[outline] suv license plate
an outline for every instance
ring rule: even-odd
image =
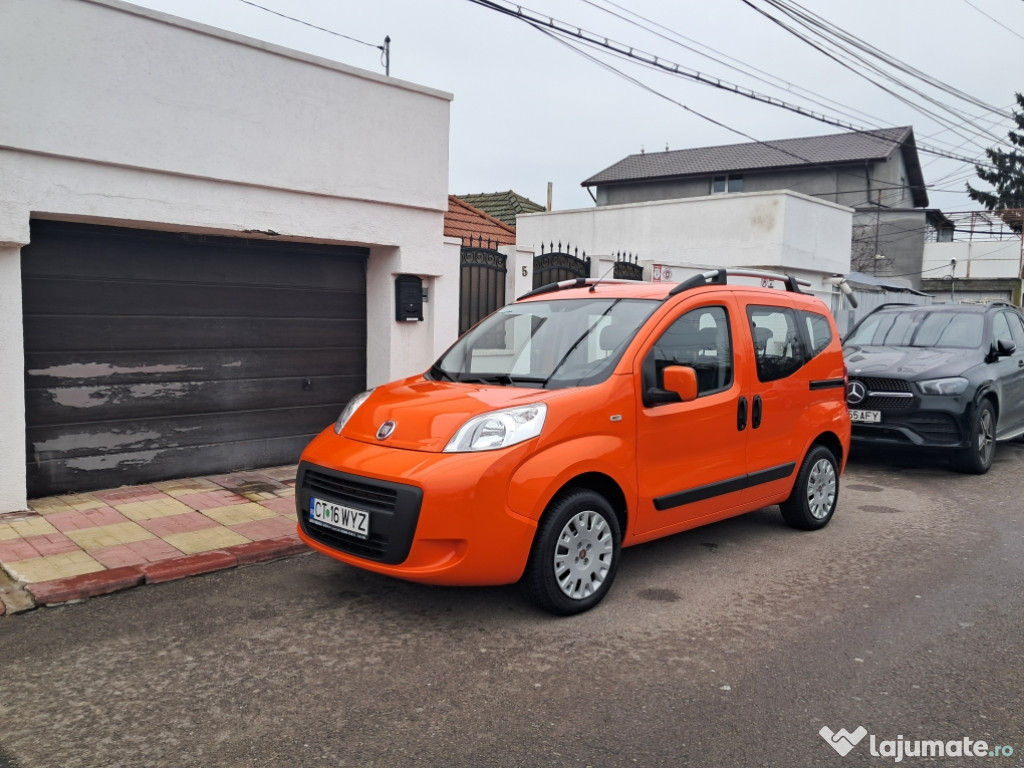
[[[849,413],[852,422],[869,423],[881,423],[881,415],[880,411],[872,410],[857,410],[851,409]]]
[[[363,539],[369,538],[369,531],[370,513],[366,511],[357,509],[311,497],[309,501],[309,518],[312,523],[340,531],[353,536]]]

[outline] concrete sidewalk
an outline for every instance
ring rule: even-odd
[[[0,514],[0,615],[71,601],[151,583],[156,583],[310,551],[297,537],[294,494],[295,466],[288,466],[31,500],[30,511]]]

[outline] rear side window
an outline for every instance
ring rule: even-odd
[[[781,307],[752,305],[747,308],[747,313],[754,345],[758,377],[761,382],[775,381],[791,375],[801,368],[810,357],[805,347],[798,323],[797,313],[791,309]]]

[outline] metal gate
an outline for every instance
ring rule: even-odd
[[[564,250],[560,241],[556,252],[554,243],[549,244],[549,250],[545,254],[545,245],[541,243],[541,254],[534,257],[534,266],[533,289],[552,283],[574,278],[590,276],[590,258],[584,253],[580,258],[578,247],[573,253],[569,252],[570,247],[567,242]]]
[[[459,333],[463,333],[484,317],[505,304],[506,264],[506,256],[496,250],[498,244],[489,240],[485,241],[477,237],[476,244],[471,236],[468,245],[464,243],[461,249],[460,266],[460,288]]]
[[[625,254],[620,252],[616,254],[616,260],[613,267],[613,278],[619,279],[639,281],[643,281],[643,268],[639,263],[639,257],[632,254]]]

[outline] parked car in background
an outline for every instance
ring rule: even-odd
[[[861,320],[844,339],[844,353],[849,375],[848,397],[854,446],[886,446],[940,450],[951,456],[958,470],[982,475],[991,468],[997,442],[1024,435],[1024,316],[1019,308],[1001,301],[983,305],[883,305]]]
[[[370,571],[432,584],[485,585],[521,582],[529,600],[555,614],[574,614],[595,606],[609,590],[619,564],[620,549],[778,503],[787,524],[805,530],[823,529],[835,512],[850,434],[842,349],[832,316],[820,300],[802,292],[793,277],[745,272],[743,277],[784,282],[786,290],[732,283],[735,273],[717,269],[678,284],[582,279],[545,286],[496,311],[467,332],[425,373],[378,387],[353,399],[338,419],[306,448],[298,468],[296,498],[300,537],[319,552]]]

